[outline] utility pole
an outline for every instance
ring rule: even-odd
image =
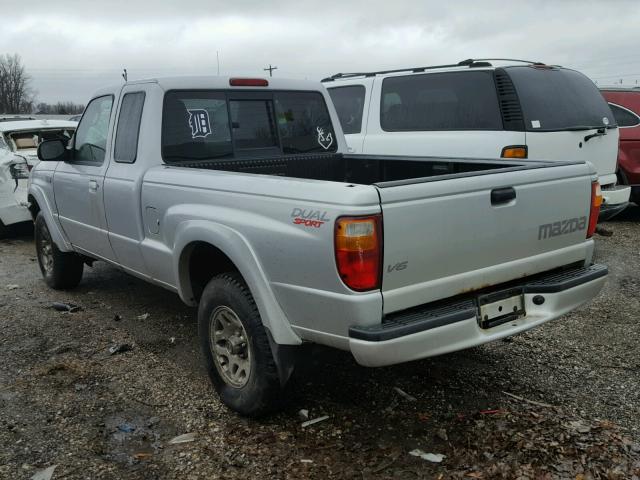
[[[220,69],[219,56],[219,51],[216,51],[217,67],[217,74],[219,77],[220,73]]]
[[[269,66],[270,67],[262,69],[265,71],[269,71],[270,77],[274,76],[273,75],[273,70],[275,70],[279,67],[275,66],[272,66],[270,63]]]

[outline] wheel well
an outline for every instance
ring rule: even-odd
[[[29,207],[28,208],[31,214],[33,220],[35,221],[36,218],[41,209],[40,209],[39,205],[36,200],[32,195],[29,195],[28,198]]]
[[[197,301],[199,300],[205,287],[212,278],[221,273],[239,271],[235,265],[224,252],[210,244],[205,242],[193,242],[184,249],[182,265],[187,269],[185,273],[191,288],[193,298]]]

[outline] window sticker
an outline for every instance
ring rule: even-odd
[[[318,143],[326,150],[333,144],[333,137],[331,132],[325,135],[324,130],[324,129],[318,126],[316,129],[318,134],[317,139]]]
[[[189,116],[189,124],[191,128],[192,139],[199,138],[204,138],[212,133],[208,111],[204,109],[187,109]]]
[[[541,124],[539,120],[532,120],[531,123],[532,128],[540,128],[541,126]]]
[[[605,126],[608,126],[610,122],[609,121],[608,117],[604,117],[603,116],[602,121]]]

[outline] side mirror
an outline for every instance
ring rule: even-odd
[[[68,158],[68,152],[65,144],[62,140],[58,139],[44,141],[38,146],[37,153],[38,158],[42,161],[63,161]]]

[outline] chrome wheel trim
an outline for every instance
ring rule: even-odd
[[[237,315],[232,309],[226,306],[218,306],[211,314],[209,326],[209,346],[217,371],[226,383],[236,388],[242,388],[247,382],[251,373],[251,350],[245,328]]]

